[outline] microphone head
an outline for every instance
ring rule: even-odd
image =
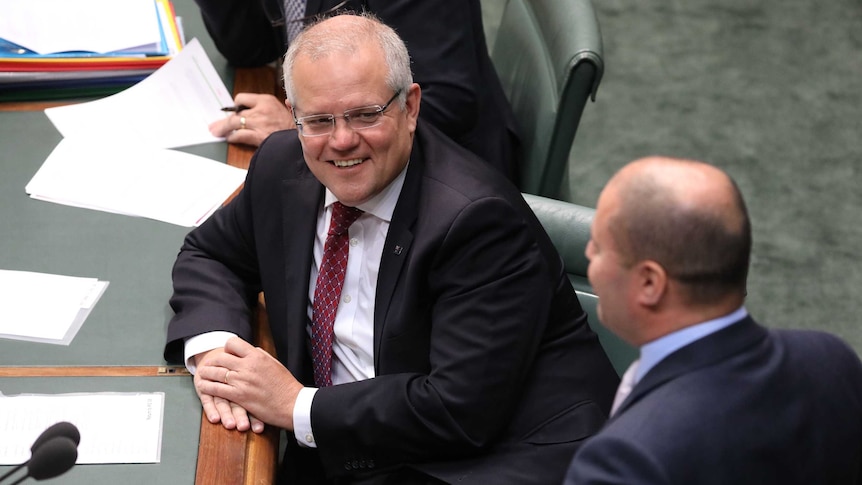
[[[58,476],[69,470],[75,463],[77,459],[77,445],[71,438],[64,436],[56,436],[45,441],[38,447],[34,451],[27,465],[29,476],[37,480],[42,480]]]
[[[72,440],[76,446],[80,443],[80,434],[78,428],[70,422],[58,422],[48,428],[36,439],[31,447],[31,454],[43,443],[57,436],[64,436]]]

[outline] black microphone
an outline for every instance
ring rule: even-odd
[[[37,449],[50,440],[57,437],[65,437],[74,443],[76,450],[80,440],[80,434],[76,426],[68,422],[58,422],[48,428],[40,434],[31,447],[31,460],[17,466],[5,474],[0,479],[0,483],[28,464],[33,458]]]
[[[58,476],[69,470],[75,463],[77,459],[77,444],[71,439],[65,436],[56,436],[43,442],[32,454],[31,458],[27,463],[28,473],[16,481],[11,484],[16,485],[31,477],[37,480],[42,480]]]
[[[74,424],[67,422],[58,422],[48,428],[36,439],[31,447],[31,454],[43,443],[57,436],[64,436],[69,438],[74,442],[76,446],[80,443],[80,434],[78,429]]]

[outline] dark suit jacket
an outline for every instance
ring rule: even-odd
[[[819,332],[767,330],[748,318],[680,349],[648,371],[603,430],[580,448],[569,470],[566,483],[570,485],[604,484],[793,485],[862,484],[862,366],[856,354],[835,336]]]
[[[311,415],[318,451],[288,449],[285,473],[313,474],[308,467],[318,462],[330,477],[409,464],[428,474],[459,483],[559,483],[578,442],[598,430],[605,421],[618,380],[580,306],[556,251],[517,189],[489,167],[420,120],[404,185],[392,218],[380,266],[374,318],[375,379],[319,389],[314,399]],[[176,314],[169,326],[165,357],[170,361],[182,360],[183,338],[214,330],[230,330],[249,340],[250,302],[262,288],[279,359],[301,382],[313,385],[306,327],[313,239],[324,190],[305,165],[295,131],[283,131],[268,137],[253,159],[245,186],[237,198],[188,235],[173,271],[175,293],[170,302]]]
[[[312,17],[343,3],[343,9],[372,12],[388,25],[394,28],[404,40],[410,53],[415,80],[421,87],[423,92],[420,116],[500,170],[511,180],[515,180],[520,149],[515,119],[489,56],[486,44],[479,0],[314,0],[307,1],[306,15]],[[239,66],[262,65],[282,57],[286,49],[285,31],[283,25],[283,0],[195,0],[200,7],[205,24],[219,51],[233,64]]]

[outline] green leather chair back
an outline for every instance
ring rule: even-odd
[[[497,33],[491,57],[519,124],[522,140],[519,181],[522,192],[551,197],[558,196],[573,141],[585,104],[590,97],[594,100],[603,71],[601,34],[591,0],[508,0]]]
[[[597,334],[604,349],[620,376],[637,356],[637,350],[627,344],[601,324],[598,318],[596,305],[598,300],[591,287],[587,278],[588,261],[583,253],[590,238],[590,227],[595,213],[594,209],[566,202],[528,194],[522,194],[542,224],[563,260],[564,265],[582,306],[588,315],[590,326]]]

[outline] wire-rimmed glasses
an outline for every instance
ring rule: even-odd
[[[339,116],[332,114],[317,114],[296,118],[294,109],[294,120],[300,134],[305,137],[313,137],[329,135],[334,131],[336,119],[343,118],[350,129],[355,130],[361,130],[378,126],[382,121],[382,115],[396,98],[401,94],[402,90],[398,89],[394,94],[384,105],[373,105],[350,109],[345,111]]]

